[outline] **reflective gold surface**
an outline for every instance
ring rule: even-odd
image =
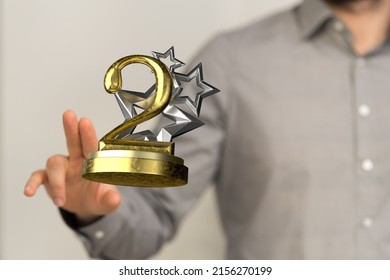
[[[146,56],[135,55],[129,56],[120,59],[109,68],[105,76],[104,83],[106,91],[110,93],[114,93],[121,90],[122,82],[121,70],[127,65],[135,63],[140,63],[149,66],[155,74],[156,82],[156,90],[150,105],[145,111],[115,128],[103,137],[101,140],[114,139],[122,132],[130,128],[148,120],[156,116],[161,113],[169,103],[171,98],[173,84],[171,75],[168,68],[160,61],[154,58]]]
[[[85,174],[82,176],[86,179],[110,184],[130,186],[151,187],[161,187],[180,186],[187,183],[188,168],[182,164],[183,160],[177,157],[165,154],[149,152],[136,152],[133,154],[120,153],[124,151],[112,150],[110,151],[104,151],[93,154],[84,163]]]
[[[140,63],[149,66],[155,74],[156,82],[156,91],[152,98],[151,105],[145,111],[131,119],[118,126],[105,135],[99,142],[99,152],[91,153],[83,163],[83,178],[94,181],[116,185],[148,187],[165,187],[186,185],[188,178],[188,168],[184,166],[181,158],[174,156],[174,143],[149,141],[117,139],[118,135],[132,127],[150,119],[160,114],[169,103],[171,98],[172,90],[172,77],[167,67],[160,61],[154,58],[146,56],[134,55],[122,58],[115,62],[108,70],[105,77],[104,84],[106,91],[110,93],[115,93],[121,90],[122,84],[121,70],[126,66],[133,63]]]
[[[167,142],[147,141],[133,140],[116,139],[110,140],[99,141],[99,145],[98,150],[125,150],[148,151],[164,153],[167,153],[173,155],[174,153],[174,142]]]

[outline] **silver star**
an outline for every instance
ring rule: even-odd
[[[171,65],[167,65],[172,73],[174,72],[174,70],[186,64],[184,64],[184,63],[179,60],[175,58],[174,52],[174,48],[173,46],[168,50],[164,53],[164,54],[156,52],[153,51],[152,54],[156,59],[158,59],[164,63],[166,63],[161,59],[163,58],[165,59],[169,57],[169,59],[172,63]]]
[[[125,120],[129,120],[137,116],[137,112],[134,107],[145,109],[149,107],[152,101],[150,97],[154,94],[155,90],[155,85],[151,86],[145,93],[133,91],[121,90],[114,95],[118,103],[123,115]],[[125,138],[135,130],[136,126],[134,126],[119,135],[118,134],[118,138]]]
[[[169,142],[174,138],[190,131],[205,124],[197,118],[176,107],[177,106],[169,105],[163,110],[163,116],[164,116],[176,122],[166,126],[161,129],[157,137],[157,141],[161,141]]]
[[[138,114],[135,110],[134,106],[139,108],[144,109],[150,106],[150,101],[149,99],[155,91],[155,85],[151,86],[145,93],[133,91],[121,90],[114,95],[124,116],[126,120],[128,120],[136,116]]]
[[[202,65],[200,62],[196,67],[191,70],[188,74],[174,73],[174,77],[177,81],[179,86],[179,90],[175,94],[174,98],[172,100],[171,104],[186,104],[190,108],[192,112],[198,116],[200,112],[203,98],[207,97],[220,91],[211,85],[207,83],[203,80],[203,76]],[[201,89],[201,91],[197,92],[194,101],[188,96],[181,96],[183,89],[182,83],[184,82],[188,83],[195,78],[196,80],[197,87]]]
[[[218,89],[203,81],[202,63],[199,64],[187,74],[176,73],[175,70],[185,64],[174,57],[174,48],[172,47],[164,53],[152,52],[154,57],[165,63],[161,59],[169,58],[172,63],[169,67],[173,80],[173,90],[171,102],[163,111],[163,116],[175,122],[165,126],[160,130],[157,136],[152,131],[148,130],[133,133],[136,127],[132,127],[119,135],[118,138],[125,139],[143,140],[150,141],[162,141],[169,142],[174,138],[201,126],[204,124],[198,117],[200,112],[203,98],[207,97],[218,92]],[[121,110],[126,120],[129,120],[137,116],[137,108],[145,110],[155,101],[151,98],[155,92],[156,85],[154,85],[145,92],[139,92],[123,90],[116,93],[115,96]],[[188,83],[196,78],[196,87],[202,89],[196,93],[194,101],[190,96],[182,95],[184,86],[182,84]],[[193,113],[193,115],[177,107],[178,104],[185,104]]]
[[[136,140],[153,141],[158,141],[157,138],[153,132],[149,130],[145,130],[135,133],[126,135],[123,139]]]

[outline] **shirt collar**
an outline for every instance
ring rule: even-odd
[[[303,37],[308,38],[312,36],[322,28],[326,22],[333,18],[333,13],[327,5],[323,0],[304,0],[302,4],[298,7],[297,12],[298,19],[301,25]]]

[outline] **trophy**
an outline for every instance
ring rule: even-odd
[[[174,143],[172,139],[205,124],[198,119],[203,99],[220,91],[203,80],[202,63],[199,64],[186,74],[176,72],[176,69],[184,65],[181,61],[175,58],[173,46],[168,51],[164,53],[152,52],[153,56],[137,55],[126,56],[118,60],[109,67],[104,78],[104,85],[107,92],[114,95],[125,118],[124,122],[106,134],[99,142],[97,152],[91,153],[83,163],[82,177],[88,180],[116,185],[144,187],[160,187],[181,186],[187,184],[188,178],[188,169],[181,158],[174,156]],[[156,83],[144,93],[126,90],[122,90],[122,79],[121,70],[128,65],[138,63],[148,66],[154,74]],[[134,133],[136,126],[161,114],[172,122],[165,126],[157,133],[147,130]],[[183,94],[183,89],[192,79],[196,79],[196,85],[198,89],[194,99]],[[163,60],[169,59],[169,65],[164,64]],[[185,106],[189,110],[184,110],[181,106]],[[142,109],[141,113],[136,112]]]

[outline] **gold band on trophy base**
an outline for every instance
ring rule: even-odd
[[[93,153],[84,161],[83,168],[83,177],[86,179],[99,182],[126,186],[163,187],[180,186],[187,184],[188,168],[182,164],[185,162],[180,158],[173,155],[173,143],[167,142],[156,142],[148,141],[147,147],[145,147],[145,141],[135,141],[123,140],[127,145],[121,144],[116,146],[115,143],[100,143],[104,150]]]

